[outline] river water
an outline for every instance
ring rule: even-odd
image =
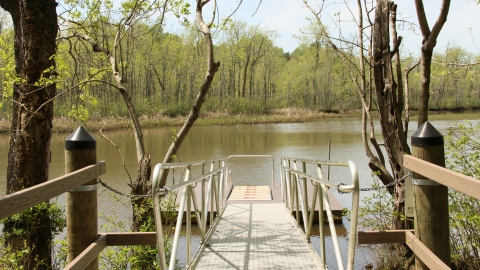
[[[273,155],[277,164],[282,156],[324,160],[328,160],[328,143],[331,139],[330,159],[336,161],[343,161],[352,160],[357,166],[361,187],[370,187],[373,182],[362,143],[361,134],[361,118],[340,118],[338,119],[324,119],[319,121],[307,123],[291,123],[223,126],[203,126],[193,127],[184,142],[178,154],[180,161],[204,160],[225,158],[231,155]],[[122,154],[125,159],[125,165],[133,180],[136,176],[136,154],[133,133],[125,130],[105,132],[113,143],[118,144],[118,148],[92,131],[92,135],[97,139],[97,160],[105,160],[107,164],[107,173],[102,176],[102,180],[116,189],[125,193],[129,193],[129,178],[123,166]],[[129,224],[128,200],[119,196],[113,196],[111,192],[100,189],[99,194],[99,209],[105,224],[99,231],[115,231]],[[144,134],[146,150],[152,154],[152,167],[157,163],[162,161],[174,134],[172,127],[160,127],[144,130]],[[52,162],[50,168],[50,178],[55,178],[64,174],[64,142],[68,134],[55,134],[52,139],[51,147],[52,153]],[[6,173],[9,136],[4,134],[0,138],[0,194],[5,194]],[[433,121],[432,123],[441,133],[446,134],[448,128],[455,126],[456,121]],[[357,250],[356,270],[369,261],[369,256],[362,250]],[[350,208],[350,194],[339,194],[333,191],[335,196],[345,207]],[[412,122],[409,129],[411,135],[416,129],[417,122]],[[360,197],[371,196],[371,193],[363,192]],[[342,246],[347,247],[347,240],[344,236],[341,241],[345,242]],[[335,262],[334,256],[326,260]],[[344,219],[344,224],[347,228],[348,221]],[[278,179],[278,169],[274,169]],[[59,201],[60,205],[64,199],[60,197]],[[345,234],[347,230],[340,228]],[[336,269],[332,264],[331,269]],[[376,131],[380,132],[379,126]]]

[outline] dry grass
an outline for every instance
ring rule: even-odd
[[[309,122],[327,118],[337,118],[360,117],[361,111],[346,111],[339,113],[328,113],[307,109],[287,108],[271,110],[268,114],[241,114],[233,115],[223,111],[217,112],[203,112],[197,120],[195,125],[224,125],[247,124],[282,123]],[[54,128],[54,132],[70,132],[81,125],[86,126],[94,130],[112,130],[128,128],[132,127],[130,119],[126,117],[115,117],[109,116],[105,117],[93,116],[86,123],[67,117],[56,117],[53,122]],[[182,126],[186,119],[186,116],[169,117],[158,113],[153,115],[142,115],[139,120],[144,128],[163,126]],[[462,113],[448,112],[430,112],[429,117],[432,120],[465,120],[480,119],[480,112],[467,111]],[[11,119],[0,119],[0,133],[7,133],[10,129]],[[416,121],[416,115],[412,112],[411,121]]]

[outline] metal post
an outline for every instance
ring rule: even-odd
[[[332,212],[330,202],[328,197],[327,188],[324,184],[321,184],[320,188],[322,189],[323,203],[323,205],[326,211],[330,229],[333,246],[338,267],[339,270],[343,270],[344,268],[340,249],[336,231]]]
[[[215,180],[214,175],[211,175],[210,178],[209,187],[210,195],[210,229],[213,225],[214,217],[214,202],[215,198],[214,196]],[[211,167],[210,172],[214,171],[215,167],[215,166],[214,162],[211,162]]]
[[[219,192],[219,196],[221,204],[222,202],[222,206],[224,205],[225,201],[224,183],[225,179],[224,169],[225,167],[225,162],[223,159],[220,163],[220,168],[222,168],[222,170],[220,173],[219,184],[220,182]],[[219,211],[218,208],[217,211]]]
[[[314,217],[316,209],[316,202],[318,191],[318,184],[314,184],[314,189],[312,197],[312,202],[311,206],[310,211],[308,222],[308,226],[307,226],[305,231],[306,237],[307,240],[310,241],[311,232],[313,224]]]
[[[323,265],[326,265],[326,252],[325,243],[324,222],[324,216],[323,195],[323,191],[324,190],[319,187],[318,189],[319,213],[319,235],[320,245],[321,261]],[[323,179],[323,173],[322,169],[320,165],[317,165],[317,176],[322,179]],[[319,185],[317,182],[317,186],[320,186]]]
[[[206,216],[207,214],[205,206],[206,197],[205,190],[205,179],[204,177],[201,181],[202,185],[201,198],[201,213],[202,211],[201,219],[203,220],[200,220],[197,216],[197,221],[198,223],[202,223],[202,226],[200,227],[204,228],[201,230],[202,234],[202,244],[205,240],[206,228],[205,223],[206,225]],[[205,173],[205,163],[203,163],[202,166],[202,175],[206,174]]]
[[[97,195],[97,183],[96,179],[92,179],[91,181],[66,193],[67,234],[67,263],[71,262],[92,243],[97,239],[98,235]],[[83,127],[79,127],[73,133],[69,135],[65,141],[65,173],[69,173],[96,163],[96,140]],[[98,260],[94,259],[85,269],[98,269]]]
[[[274,172],[275,168],[274,170],[275,164],[275,160],[273,156],[272,157],[272,184],[271,189],[272,191],[275,187],[275,176]]]
[[[159,263],[160,269],[163,270],[167,269],[166,266],[166,262],[165,253],[163,232],[162,225],[160,201],[159,195],[164,195],[165,189],[159,190],[159,182],[160,174],[162,171],[162,164],[157,164],[154,169],[153,173],[152,182],[152,195],[154,207],[155,219],[155,224],[157,236],[156,235],[157,242]]]
[[[296,209],[295,207],[296,213],[296,218],[297,226],[300,226],[300,209],[299,194],[301,191],[301,190],[297,185],[298,181],[300,181],[298,175],[299,174],[294,174],[292,178],[293,180],[294,178],[294,182],[292,186],[292,187],[294,191],[295,199],[295,203]],[[297,170],[296,161],[294,161],[293,164],[295,170]]]
[[[186,200],[187,198],[186,205],[186,231],[187,261],[187,269],[191,264],[191,213],[192,187],[193,186],[190,185],[186,186]],[[186,174],[185,181],[189,181],[191,179],[190,174],[191,176],[191,171],[190,166],[188,166]]]
[[[303,200],[304,200],[305,209],[301,210],[306,212],[306,215],[304,216],[308,216],[308,199],[307,184],[307,180],[304,176],[303,179],[303,192],[304,196]],[[306,162],[303,161],[302,164],[302,170],[305,174],[307,171],[306,166]],[[304,220],[305,224],[308,221]],[[307,240],[309,240],[308,238]]]
[[[448,210],[448,191],[447,187],[439,184],[421,175],[413,173],[414,197],[415,236],[439,258],[447,265],[450,265],[449,217]],[[413,134],[411,139],[412,149],[412,156],[416,157],[421,159],[443,167],[445,166],[445,159],[443,135],[439,132],[427,121]],[[428,269],[417,257],[415,265],[418,269]]]
[[[331,139],[329,139],[328,144],[328,161],[332,160],[331,159]],[[328,165],[327,168],[328,169],[327,174],[327,179],[329,182],[330,178],[330,165]]]
[[[290,206],[290,213],[292,214],[294,210],[293,208],[294,206],[294,200],[295,196],[294,191],[294,186],[293,184],[294,182],[292,178],[293,178],[293,176],[290,170],[287,171],[288,175],[288,180],[287,178],[288,184],[287,184],[288,186],[290,191],[289,196],[290,196],[289,200]],[[290,159],[288,159],[288,168],[290,169],[292,168]]]

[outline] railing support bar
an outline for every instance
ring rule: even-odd
[[[320,243],[321,261],[322,265],[326,265],[326,252],[325,241],[324,220],[324,216],[323,195],[323,189],[320,188],[317,182],[318,189],[319,213],[319,233]],[[320,165],[317,165],[317,174],[319,178],[323,178],[323,173]]]
[[[332,214],[327,192],[326,187],[325,185],[321,184],[321,190],[322,188],[324,206],[327,213],[332,240],[333,244],[338,267],[339,270],[343,270],[344,268],[339,245],[333,218],[333,214]]]
[[[309,213],[308,204],[307,182],[307,180],[304,176],[303,179],[303,201],[302,208],[305,213],[303,216],[306,218],[310,215],[307,214]],[[306,172],[306,163],[304,162],[302,162],[302,170],[305,174]],[[304,220],[304,225],[306,229],[309,223],[308,219],[305,219]],[[306,239],[309,243],[309,236],[307,235],[308,238]]]
[[[203,240],[205,235],[205,228],[203,227],[202,220],[202,215],[201,213],[202,209],[199,209],[199,205],[198,205],[196,196],[195,192],[192,192],[191,194],[194,208],[198,225],[200,230],[201,235],[201,239]]]
[[[220,177],[219,182],[220,180],[219,194],[220,202],[222,202],[222,206],[225,200],[225,189],[224,191],[225,185],[224,186],[225,177],[224,170],[222,170],[220,173]],[[222,161],[220,165],[223,169],[224,168],[225,164],[225,161]],[[218,213],[218,210],[217,211]]]
[[[185,210],[186,194],[187,187],[184,187],[183,190],[179,209],[176,226],[175,229],[174,239],[172,247],[172,253],[171,255],[169,268],[170,270],[174,270],[175,268],[175,263],[178,247],[178,245],[183,218],[184,210]]]
[[[315,185],[312,197],[312,203],[310,209],[310,214],[308,222],[308,225],[306,229],[306,239],[308,240],[310,239],[311,231],[313,225],[313,221],[316,208],[316,200],[318,192],[318,185]],[[318,210],[321,211],[321,210],[322,209]]]
[[[157,164],[154,169],[152,180],[152,193],[154,208],[154,212],[156,232],[157,243],[159,260],[160,268],[162,270],[166,270],[166,262],[164,246],[164,240],[162,226],[160,200],[159,196],[164,194],[159,194],[158,186],[160,177],[162,170],[162,164]]]
[[[201,194],[202,196],[201,205],[202,219],[197,222],[202,224],[201,228],[202,227],[203,228],[202,237],[202,242],[204,242],[205,238],[206,229],[205,222],[206,211],[205,210],[205,199],[206,201],[205,194],[205,178],[203,178],[201,182],[202,186],[202,190]],[[206,174],[205,173],[205,163],[203,163],[202,166],[202,175]]]
[[[358,173],[355,165],[353,161],[348,161],[349,166],[352,178],[352,184],[353,188],[352,193],[352,203],[350,225],[350,231],[348,255],[347,270],[353,270],[354,268],[355,246],[356,242],[357,226],[358,215],[359,201],[359,186]]]
[[[307,193],[306,195],[306,191],[304,195],[301,185],[300,181],[300,177],[297,175],[295,176],[297,180],[296,182],[297,184],[297,215],[298,217],[299,207],[300,209],[301,206],[303,223],[305,228],[308,226],[307,213],[308,212],[306,199]],[[294,165],[295,170],[297,170],[297,167],[295,162]],[[297,224],[300,225],[300,220],[297,220]],[[305,184],[306,181],[303,181],[303,178],[302,181]],[[300,207],[299,206],[299,202],[301,203]],[[306,189],[306,186],[303,187]],[[306,239],[307,241],[310,239]]]
[[[186,242],[187,248],[187,268],[189,267],[191,260],[191,199],[192,189],[191,185],[188,185],[186,191],[186,210],[187,214],[186,223],[186,238],[187,244]],[[191,172],[190,167],[187,167],[187,170],[185,178],[186,181],[190,180],[190,176]]]

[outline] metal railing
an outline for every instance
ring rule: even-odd
[[[359,200],[359,183],[357,170],[355,164],[351,161],[346,162],[322,161],[283,157],[280,164],[281,178],[282,199],[288,209],[292,213],[296,211],[297,222],[299,219],[301,210],[306,241],[310,241],[317,197],[319,201],[319,212],[320,262],[326,266],[325,235],[323,228],[324,216],[322,209],[326,211],[336,258],[338,269],[343,270],[344,266],[342,259],[329,198],[328,197],[327,188],[334,188],[339,190],[339,192],[352,193],[352,201],[348,251],[347,268],[349,270],[353,269],[354,261],[356,238]],[[335,166],[345,167],[349,170],[351,178],[351,185],[337,184],[323,177],[323,170],[322,166],[330,167]],[[309,206],[308,202],[308,191],[307,189],[308,179],[313,186],[313,193]],[[307,173],[307,165],[316,167],[316,177]],[[335,179],[339,181],[344,179]]]
[[[215,160],[180,163],[160,163],[155,166],[152,180],[153,198],[159,260],[161,269],[166,269],[166,262],[164,245],[164,238],[162,230],[162,210],[160,206],[160,198],[169,193],[182,190],[182,192],[171,252],[171,256],[169,262],[169,269],[175,269],[175,266],[184,212],[186,215],[186,259],[187,263],[186,268],[190,268],[196,264],[204,249],[206,244],[213,233],[221,215],[225,208],[227,197],[232,187],[232,184],[227,174],[228,162],[224,159]],[[172,169],[184,169],[185,173],[183,181],[168,187],[159,187],[160,176],[163,170],[169,170]],[[192,204],[200,231],[201,240],[201,244],[194,257],[192,257],[191,246],[192,232],[191,234],[192,208]],[[201,174],[198,176],[192,176],[192,167],[197,166],[201,168]],[[198,203],[195,189],[199,183],[201,184],[200,205]],[[210,216],[209,225],[207,229],[207,217]]]

